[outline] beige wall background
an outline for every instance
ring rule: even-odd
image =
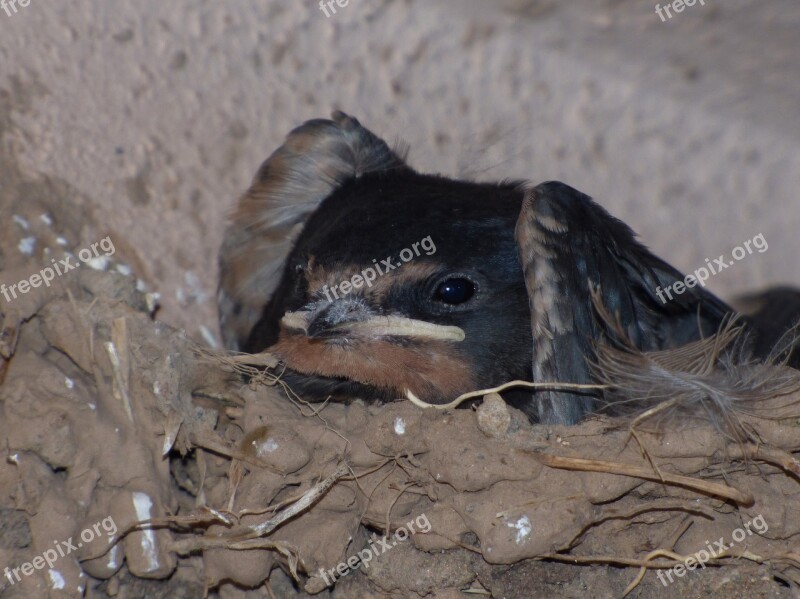
[[[366,126],[390,140],[403,139],[411,145],[410,161],[419,170],[484,179],[561,179],[585,191],[634,228],[654,251],[681,269],[692,270],[762,232],[770,249],[750,256],[708,281],[711,289],[724,296],[773,283],[800,283],[797,231],[800,227],[800,4],[794,0],[704,0],[662,22],[650,0],[495,1],[477,0],[352,0],[327,18],[315,1],[263,0],[141,0],[136,2],[33,0],[10,16],[0,9],[0,202],[5,240],[0,269],[16,265],[17,238],[27,234],[11,217],[24,209],[47,211],[78,247],[112,236],[120,259],[162,296],[160,317],[198,337],[203,325],[215,336],[216,255],[226,214],[261,162],[296,124],[339,108],[358,116]]]

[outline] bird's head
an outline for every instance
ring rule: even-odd
[[[288,259],[277,291],[247,342],[249,351],[270,347],[296,373],[295,382],[308,393],[366,392],[351,383],[373,387],[367,392],[387,397],[404,396],[406,389],[432,402],[444,402],[481,384],[499,384],[515,376],[523,378],[529,375],[531,346],[528,301],[512,231],[521,203],[521,193],[514,188],[460,183],[403,170],[369,174],[349,182],[325,199],[307,223]]]
[[[442,403],[478,386],[500,384],[512,378],[530,378],[531,361],[530,311],[513,230],[524,197],[518,186],[469,183],[416,173],[394,152],[350,117],[338,114],[333,121],[313,121],[292,132],[284,145],[266,161],[234,218],[233,237],[242,240],[223,249],[221,308],[231,306],[222,316],[240,334],[228,336],[228,345],[250,352],[268,350],[286,362],[288,380],[295,391],[315,396],[362,395],[387,398],[404,396],[407,389],[430,402]],[[263,258],[264,239],[276,241],[275,226],[282,216],[285,220],[284,255],[279,272],[274,272],[278,257]],[[286,189],[315,174],[330,185],[307,184],[317,195],[289,204],[286,200]],[[271,268],[276,283],[257,284]],[[303,215],[289,213],[302,205],[307,209]]]

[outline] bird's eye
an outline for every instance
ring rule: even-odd
[[[450,305],[455,305],[467,302],[475,294],[475,286],[473,282],[465,278],[459,277],[448,279],[440,283],[435,292],[434,299]]]

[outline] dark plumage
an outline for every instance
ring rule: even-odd
[[[635,346],[646,352],[679,346],[714,333],[732,309],[699,286],[663,303],[655,291],[685,277],[637,242],[632,231],[583,194],[562,183],[550,182],[533,187],[520,183],[479,184],[417,173],[405,164],[403,157],[349,116],[336,112],[331,120],[311,120],[290,133],[285,143],[263,164],[233,216],[221,252],[220,321],[227,347],[251,353],[268,349],[282,359],[288,368],[285,378],[295,391],[310,398],[361,396],[368,399],[393,399],[409,391],[431,403],[445,403],[461,393],[517,379],[582,383],[593,382],[591,365],[597,344],[609,331],[593,305],[592,288]],[[507,397],[536,421],[573,424],[599,404],[593,394],[516,391]],[[341,282],[353,282],[345,294]],[[366,282],[368,268],[376,275]],[[382,263],[387,273],[375,273]]]

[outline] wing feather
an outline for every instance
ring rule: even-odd
[[[590,364],[596,343],[605,336],[613,334],[594,308],[591,289],[596,289],[603,304],[622,326],[629,339],[640,349],[646,351],[678,346],[716,332],[726,314],[733,311],[720,300],[700,287],[688,288],[684,293],[664,302],[657,296],[657,291],[685,278],[681,273],[654,255],[636,240],[632,230],[582,193],[560,182],[546,182],[527,190],[516,228],[516,235],[530,303],[533,340],[533,381],[592,383]],[[536,394],[534,399],[540,423],[572,424],[596,407],[597,395],[549,391]]]

